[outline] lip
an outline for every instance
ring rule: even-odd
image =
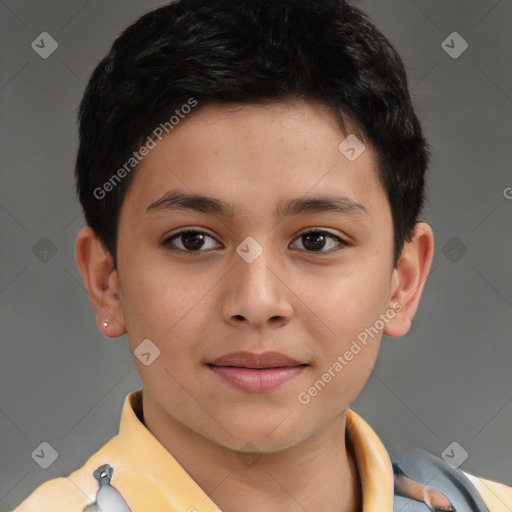
[[[304,364],[281,353],[270,351],[259,354],[245,351],[239,351],[226,354],[208,363],[215,366],[229,366],[250,368],[255,369],[274,368],[296,366]]]
[[[234,352],[216,359],[207,365],[210,370],[235,387],[249,393],[262,393],[273,390],[294,378],[305,369],[308,365],[277,352],[267,352],[260,354],[248,352]]]

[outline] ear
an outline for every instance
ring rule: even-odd
[[[431,265],[434,252],[434,235],[431,227],[425,222],[416,223],[413,239],[405,244],[397,266],[393,271],[390,302],[396,313],[395,317],[386,324],[383,333],[391,337],[400,337],[405,335],[409,330],[418,306],[420,299]]]
[[[99,329],[108,337],[112,338],[121,336],[126,332],[125,323],[119,296],[119,289],[118,274],[114,267],[112,256],[104,246],[92,228],[86,226],[79,231],[75,247],[75,258],[90,299],[96,313],[96,322]],[[107,321],[107,326],[103,323]]]

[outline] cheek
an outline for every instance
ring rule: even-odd
[[[355,337],[364,329],[374,325],[387,306],[389,283],[383,278],[383,274],[373,272],[363,265],[359,270],[351,271],[350,275],[343,276],[337,279],[329,279],[323,288],[324,293],[315,296],[311,308],[312,312],[317,314],[323,321],[333,339],[344,342]]]
[[[316,329],[315,338],[317,358],[315,371],[309,384],[319,391],[315,400],[317,409],[328,416],[338,412],[340,406],[347,407],[359,394],[367,382],[378,356],[382,333],[380,324],[376,325],[383,310],[383,303],[379,290],[369,286],[348,286],[350,282],[344,281],[342,291],[332,292],[328,300],[324,300],[318,308],[319,315],[330,328],[322,330],[323,335]]]
[[[328,371],[337,376],[331,380],[338,383],[331,387],[343,392],[342,396],[356,396],[366,381],[377,359],[383,327],[380,316],[387,308],[387,285],[382,273],[369,271],[364,264],[360,271],[356,271],[335,281],[330,280],[326,293],[321,297],[317,297],[314,303],[309,306],[315,314],[310,316],[321,318],[323,327],[320,332],[312,323],[310,327],[315,333],[314,337],[318,350],[318,371],[320,375]],[[362,271],[363,266],[366,272]]]
[[[198,320],[197,315],[202,311],[201,304],[205,296],[214,283],[212,279],[208,280],[205,275],[188,271],[180,271],[176,268],[154,265],[132,265],[130,274],[123,279],[122,296],[123,311],[129,333],[136,337],[140,336],[157,339],[164,343],[169,339],[174,338],[179,331],[180,335],[186,336],[187,327]]]
[[[337,360],[337,364],[330,364],[315,382],[316,387],[322,388],[323,384],[318,381],[326,382],[325,386],[319,395],[320,400],[317,405],[320,409],[325,409],[328,411],[338,412],[340,405],[344,408],[349,406],[357,397],[361,392],[365,385],[370,375],[375,363],[378,353],[380,342],[380,337],[376,336],[372,341],[365,346],[358,342],[353,345],[351,344],[349,350],[345,351],[340,351],[341,360]],[[351,354],[349,359],[347,355]]]

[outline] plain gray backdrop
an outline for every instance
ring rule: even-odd
[[[412,329],[403,339],[383,338],[380,357],[365,389],[352,406],[373,427],[384,443],[405,442],[420,446],[439,456],[454,441],[468,454],[461,469],[512,485],[512,274],[510,265],[512,248],[512,70],[512,0],[355,0],[397,48],[405,61],[416,108],[433,151],[428,177],[426,219],[434,228],[436,244],[434,261]],[[2,333],[0,366],[0,510],[10,510],[47,479],[70,474],[117,432],[124,396],[141,385],[125,338],[107,339],[96,329],[93,311],[74,260],[75,236],[84,223],[74,189],[73,170],[77,147],[76,110],[91,72],[122,30],[147,11],[167,3],[155,0],[81,0],[65,1],[7,0],[0,2],[1,28],[0,108],[2,113],[0,219],[2,229],[0,291]],[[59,457],[45,470],[30,456],[42,442],[49,442]],[[58,49],[44,59],[31,46],[44,31],[58,42]]]

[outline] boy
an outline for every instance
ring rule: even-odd
[[[398,338],[408,333],[430,268],[434,246],[432,228],[421,220],[428,149],[410,99],[403,64],[392,46],[360,10],[337,0],[181,0],[148,13],[123,32],[93,73],[80,106],[80,143],[76,167],[79,196],[88,225],[79,232],[75,256],[97,316],[97,325],[107,337],[127,336],[144,387],[127,395],[118,434],[68,477],[50,480],[32,493],[16,511],[198,511],[248,512],[465,511],[511,511],[512,487],[469,474],[424,451],[410,449],[389,454],[368,424],[349,407],[364,386],[376,361],[382,334]]]

